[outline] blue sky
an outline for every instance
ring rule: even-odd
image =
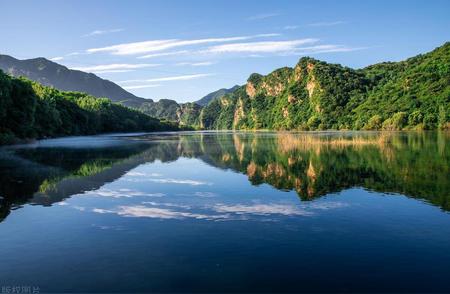
[[[294,66],[300,57],[308,55],[315,58],[356,68],[382,61],[395,61],[432,50],[450,39],[450,1],[218,1],[40,1],[0,0],[0,53],[11,55],[19,59],[45,57],[68,67],[88,71],[115,82],[138,96],[155,99],[166,98],[181,102],[197,100],[206,94],[217,89],[245,83],[249,75],[254,72],[266,74],[281,66]]]

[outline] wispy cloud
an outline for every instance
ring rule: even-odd
[[[222,45],[212,46],[203,51],[205,53],[239,53],[243,52],[248,53],[275,53],[280,52],[291,51],[297,48],[298,46],[306,44],[318,42],[318,39],[307,38],[307,39],[292,40],[284,41],[270,41],[256,42],[238,43],[228,44]]]
[[[94,36],[107,34],[121,32],[125,30],[121,28],[116,28],[118,29],[101,30],[95,30],[87,34],[83,35],[83,37],[89,37]]]
[[[163,175],[159,173],[149,173],[133,171],[131,171],[127,173],[126,176],[137,177],[159,177]]]
[[[325,53],[342,52],[350,52],[368,49],[368,47],[350,47],[343,45],[316,45],[318,46],[303,47],[295,48],[294,50],[285,52],[281,55],[300,55]]]
[[[137,89],[152,88],[159,87],[162,85],[158,84],[148,84],[144,85],[141,85],[127,86],[122,87],[126,90],[133,90]]]
[[[75,56],[83,54],[84,53],[78,52],[72,52],[65,55],[68,56]]]
[[[51,61],[60,61],[64,59],[64,57],[60,56],[56,57],[50,58]]]
[[[283,29],[286,30],[294,30],[299,28],[299,26],[295,25],[286,25],[288,26],[284,26]]]
[[[190,51],[185,50],[181,50],[179,51],[167,52],[150,54],[142,56],[136,57],[139,59],[145,59],[161,57],[172,56],[174,56],[186,54]]]
[[[250,21],[261,20],[278,16],[281,14],[279,13],[262,13],[264,14],[259,14],[248,17],[246,20]]]
[[[203,192],[199,191],[194,193],[195,196],[209,198],[218,196],[219,195],[213,192]]]
[[[161,82],[172,81],[189,80],[196,79],[204,77],[212,76],[215,74],[210,74],[206,73],[208,74],[198,74],[182,75],[165,77],[148,79],[136,80],[128,80],[118,82],[121,84],[135,83],[152,82]]]
[[[183,211],[177,211],[165,208],[149,207],[138,205],[134,206],[120,206],[116,214],[127,217],[142,217],[164,219],[180,219],[184,218],[207,219],[211,219],[226,218],[228,215],[212,215],[196,213],[189,212]]]
[[[212,183],[201,181],[192,180],[178,179],[149,179],[149,181],[158,183],[171,184],[184,184],[193,186],[204,185],[212,185]]]
[[[139,42],[127,43],[97,48],[87,49],[86,52],[89,53],[94,53],[103,52],[110,53],[114,55],[129,55],[142,54],[161,51],[173,48],[186,46],[206,44],[215,43],[219,43],[239,41],[255,38],[276,36],[279,34],[257,34],[259,35],[246,36],[230,37],[212,38],[188,40],[173,39],[159,40],[154,40]]]
[[[120,189],[116,190],[108,189],[101,189],[99,190],[86,192],[85,195],[90,196],[99,196],[103,197],[120,198],[146,197],[162,197],[166,195],[162,193],[146,193],[139,191],[128,189]]]
[[[134,69],[145,68],[151,67],[160,66],[160,64],[107,64],[105,65],[88,66],[82,67],[73,67],[72,69],[89,72],[97,73],[118,72],[124,72],[134,70]]]
[[[193,67],[202,66],[209,66],[215,64],[214,62],[207,61],[205,62],[181,62],[174,65],[179,66],[195,66]]]
[[[275,204],[263,204],[243,205],[244,204],[231,205],[219,204],[214,207],[215,211],[222,213],[250,214],[262,215],[275,214],[288,215],[286,216],[294,215],[298,215],[307,216],[312,215],[312,213],[303,209],[301,209],[293,205]]]
[[[333,26],[342,24],[347,23],[344,21],[333,21],[329,22],[318,22],[307,24],[307,26],[312,27],[320,27]]]

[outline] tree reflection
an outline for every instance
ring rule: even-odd
[[[73,195],[98,188],[121,177],[128,171],[141,164],[159,160],[163,162],[173,161],[181,157],[197,158],[217,168],[228,169],[247,175],[250,182],[255,185],[266,183],[280,190],[295,190],[302,200],[310,200],[330,193],[357,186],[380,192],[400,193],[410,197],[423,199],[446,210],[450,210],[450,193],[449,168],[450,164],[449,133],[426,132],[418,133],[336,133],[229,133],[197,133],[145,136],[122,139],[121,144],[96,148],[64,148],[56,147],[3,149],[0,153],[0,194],[3,198],[0,209],[0,218],[6,217],[11,209],[26,203],[50,205]]]

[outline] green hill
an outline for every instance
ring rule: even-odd
[[[26,139],[73,135],[82,135],[112,132],[153,131],[177,129],[174,124],[166,123],[137,111],[112,102],[105,98],[96,98],[87,94],[78,92],[65,92],[50,88],[24,78],[16,78],[6,75],[0,69],[0,144],[15,142],[18,139]]]
[[[224,88],[218,90],[210,93],[200,99],[194,102],[197,104],[202,105],[200,106],[205,106],[214,100],[219,99],[225,95],[234,91],[240,86],[236,85],[231,88],[228,89]]]
[[[127,91],[111,81],[103,79],[94,74],[77,70],[73,70],[54,62],[41,57],[37,58],[21,60],[15,58],[7,55],[0,55],[0,69],[7,73],[16,77],[22,76],[46,86],[50,86],[63,91],[74,91],[87,93],[96,97],[105,97],[114,102],[120,103],[129,107],[138,108],[141,104],[153,100],[138,97]]]
[[[335,64],[331,64],[307,57],[301,59],[294,68],[281,68],[265,76],[252,73],[245,86],[240,87],[233,92],[211,102],[202,111],[200,117],[200,126],[207,129],[261,129],[294,130],[355,129],[384,129],[388,130],[449,128],[450,104],[450,42],[429,53],[417,56],[401,62],[381,63],[357,70]]]

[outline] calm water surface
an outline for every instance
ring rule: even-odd
[[[450,134],[444,133],[174,133],[167,134],[78,137],[40,141],[35,144],[0,148],[0,287],[23,286],[38,287],[43,292],[450,292],[450,144]]]

